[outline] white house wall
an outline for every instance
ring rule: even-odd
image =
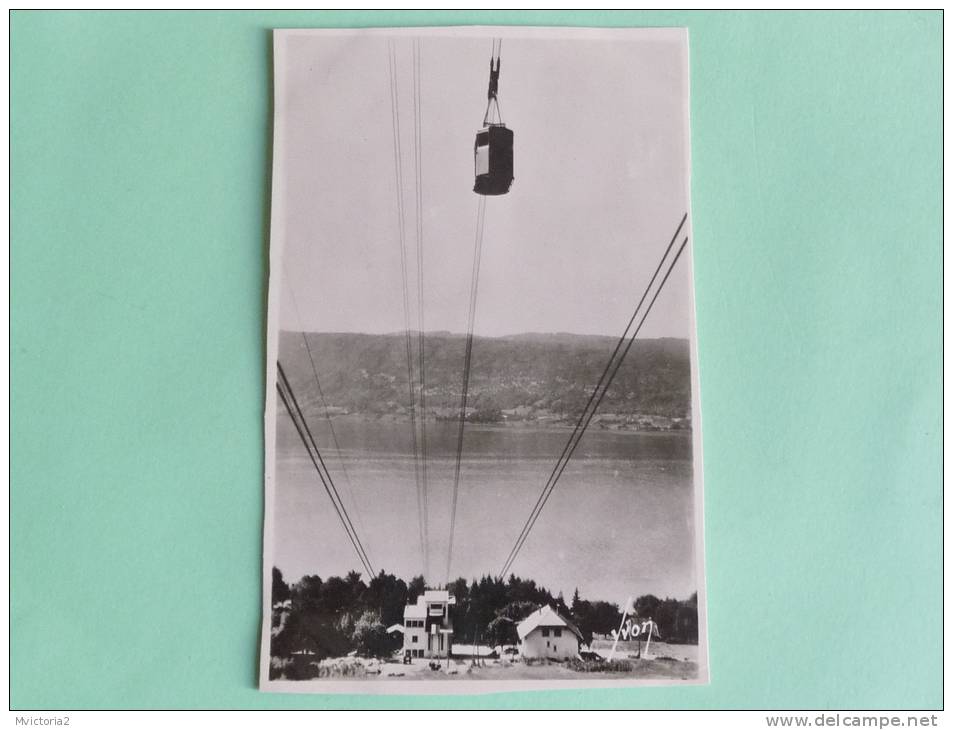
[[[563,628],[559,637],[553,636],[553,629],[549,628],[549,636],[542,636],[542,628],[536,628],[526,636],[521,645],[521,653],[524,658],[540,658],[563,659],[577,657],[579,650],[579,640],[569,629]]]
[[[426,654],[427,644],[427,635],[424,627],[412,627],[414,628],[405,627],[404,632],[404,639],[403,648],[406,650],[410,649],[417,650],[423,650]],[[413,640],[416,636],[416,642]]]

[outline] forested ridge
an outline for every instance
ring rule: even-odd
[[[483,422],[572,420],[579,415],[603,371],[617,341],[616,337],[532,333],[502,337],[478,337],[474,339],[469,391],[468,419]],[[331,415],[403,416],[409,412],[405,334],[307,333],[308,349],[300,332],[282,332],[279,356],[305,410],[316,414],[328,406]],[[691,388],[689,342],[682,338],[636,340],[619,370],[599,410],[598,422],[634,428],[690,428]],[[463,335],[430,332],[425,337],[425,396],[429,416],[436,418],[457,418],[465,343]],[[314,381],[308,350],[310,348],[322,392]],[[417,342],[416,333],[410,333],[414,349]]]

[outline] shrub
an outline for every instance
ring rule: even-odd
[[[316,664],[317,678],[363,677],[366,673],[366,669],[364,664],[359,661],[345,661],[321,664]]]
[[[285,659],[278,657],[271,657],[270,664],[269,678],[273,680],[280,679],[287,679],[285,672],[293,663],[291,659]]]
[[[634,665],[631,661],[625,660],[614,659],[610,661],[602,661],[586,660],[578,658],[573,658],[567,661],[566,666],[576,672],[591,673],[595,672],[620,673],[628,673],[633,671]]]
[[[384,626],[373,612],[367,611],[354,623],[352,638],[356,651],[360,656],[373,657],[385,657],[393,653],[393,643]]]

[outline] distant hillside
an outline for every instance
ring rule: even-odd
[[[559,333],[549,334],[530,333],[494,338],[474,338],[468,418],[475,421],[522,421],[558,422],[579,416],[615,345],[617,338]],[[343,333],[307,333],[326,404],[336,413],[403,416],[408,412],[406,341],[403,333],[378,335]],[[598,412],[601,426],[654,429],[690,427],[691,389],[689,344],[685,339],[664,338],[635,341]],[[455,418],[460,396],[465,336],[440,332],[426,334],[426,395],[428,412],[436,418]],[[300,332],[281,332],[279,357],[305,408],[311,412],[323,409]],[[411,334],[415,368],[417,337]]]

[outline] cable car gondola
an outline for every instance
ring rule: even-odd
[[[500,66],[500,59],[498,54],[495,61],[491,55],[487,107],[483,122],[483,128],[477,132],[474,146],[475,176],[474,192],[485,196],[507,194],[513,181],[513,143],[514,133],[502,121],[497,97]]]

